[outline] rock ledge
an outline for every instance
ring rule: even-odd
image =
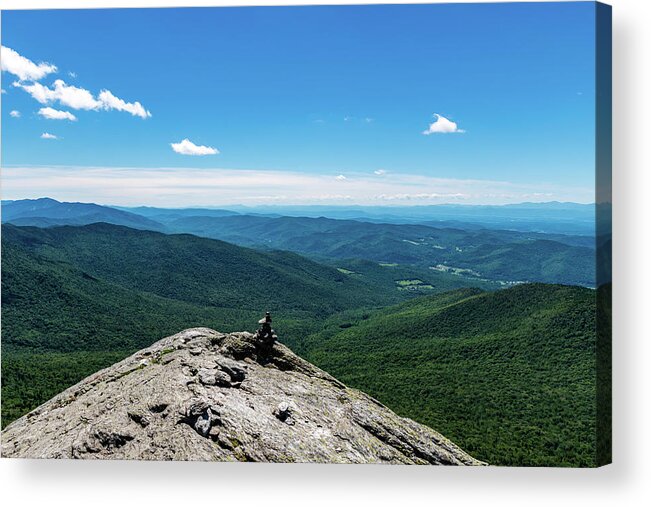
[[[286,462],[426,464],[447,465],[482,465],[442,435],[409,419],[400,417],[366,394],[347,387],[325,372],[297,356],[280,343],[262,349],[254,335],[246,332],[223,334],[207,328],[193,328],[163,339],[116,364],[90,376],[11,424],[2,433],[1,457]]]

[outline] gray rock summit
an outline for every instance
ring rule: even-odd
[[[224,334],[205,328],[195,328],[165,338],[110,367],[90,376],[11,424],[2,432],[1,457],[284,462],[373,463],[456,465],[483,465],[440,434],[409,419],[400,417],[365,393],[347,387],[325,372],[297,356],[280,343],[262,344],[254,334],[244,332]]]

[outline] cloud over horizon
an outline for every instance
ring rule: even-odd
[[[426,130],[421,133],[424,135],[438,134],[457,133],[465,133],[465,130],[459,129],[456,123],[442,116],[437,113],[434,113],[434,116],[437,120],[430,124]]]
[[[181,155],[198,156],[215,155],[221,153],[215,148],[201,145],[197,145],[190,141],[189,139],[185,138],[181,142],[175,143],[170,143],[171,148],[172,146],[173,151]]]
[[[594,188],[537,183],[524,184],[501,181],[443,178],[414,174],[400,174],[392,172],[380,178],[373,174],[363,173],[347,173],[345,183],[331,174],[314,174],[299,172],[246,169],[169,167],[155,168],[84,167],[72,166],[38,167],[3,167],[3,188],[5,199],[37,198],[46,195],[62,201],[87,201],[120,205],[143,205],[177,207],[243,204],[264,204],[401,205],[457,203],[472,204],[504,204],[528,201],[541,202],[552,200],[582,202],[594,202]]]

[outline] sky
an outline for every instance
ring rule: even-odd
[[[416,205],[445,203],[498,204],[528,201],[594,202],[595,178],[595,5],[591,2],[297,7],[2,11],[2,199],[52,197],[61,200],[125,205],[210,206],[225,204],[331,204]]]

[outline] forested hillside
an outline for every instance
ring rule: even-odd
[[[268,217],[240,215],[223,217],[189,216],[174,218],[164,222],[169,231],[186,232],[248,246],[287,250],[321,259],[361,259],[384,263],[395,263],[454,273],[477,280],[512,282],[536,281],[550,283],[564,283],[595,286],[594,237],[471,228],[445,228],[411,224],[372,223],[353,220],[336,220],[324,218],[284,217]]]
[[[595,466],[596,411],[595,323],[596,291],[577,287],[528,284],[496,292],[465,289],[417,299],[376,312],[351,312],[333,317],[325,330],[293,346],[308,359],[349,384],[366,391],[401,414],[440,429],[477,457],[494,464],[540,466]]]
[[[297,340],[318,329],[323,320],[334,313],[353,308],[377,308],[420,295],[459,287],[466,283],[455,276],[426,272],[428,286],[404,291],[397,282],[408,273],[375,264],[356,271],[322,265],[288,252],[260,252],[217,241],[189,235],[167,235],[101,223],[80,227],[37,228],[2,225],[2,333],[3,425],[85,376],[162,337],[189,327],[206,326],[225,331],[253,330],[264,311],[271,310],[284,339]]]
[[[476,456],[491,463],[518,465],[593,465],[595,461],[595,291],[579,287],[527,283],[509,289],[485,292],[478,288],[457,288],[469,278],[395,263],[345,260],[326,266],[288,252],[262,252],[192,235],[169,235],[106,224],[86,226],[46,228],[3,226],[2,321],[3,328],[2,383],[3,425],[91,373],[164,336],[189,327],[205,326],[225,331],[252,330],[263,311],[271,310],[281,339],[300,354],[352,386],[365,390],[399,413],[440,430]],[[481,282],[482,288],[495,288],[491,283]]]

